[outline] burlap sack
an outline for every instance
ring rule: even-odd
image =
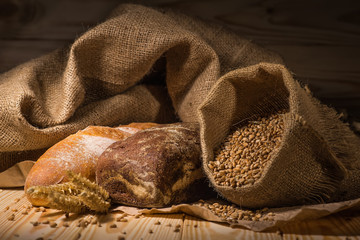
[[[89,125],[114,125],[145,121],[164,122],[183,121],[200,123],[204,168],[210,180],[214,184],[213,179],[207,168],[207,163],[213,156],[213,151],[228,133],[231,125],[254,115],[268,112],[284,107],[290,111],[286,121],[287,129],[283,144],[261,181],[250,188],[244,188],[236,191],[214,185],[217,191],[230,200],[243,206],[256,207],[264,205],[296,204],[313,199],[325,199],[335,191],[345,175],[345,168],[358,160],[358,141],[347,128],[338,121],[334,112],[322,106],[300,87],[285,67],[278,56],[249,42],[217,25],[199,20],[170,11],[160,10],[130,4],[119,6],[109,19],[83,34],[70,46],[24,64],[0,76],[0,165],[3,170],[19,161],[35,159],[46,149],[67,136]],[[344,184],[354,179],[345,177]]]
[[[312,96],[310,92],[295,81],[289,71],[281,65],[261,63],[247,68],[235,70],[221,77],[200,107],[200,112],[204,158],[203,164],[205,171],[211,182],[224,197],[232,202],[244,207],[256,208],[267,207],[280,207],[324,202],[329,201],[351,199],[360,196],[359,186],[360,140],[349,128],[346,124],[342,123],[334,110],[323,105]],[[246,185],[236,189],[224,186],[217,186],[214,180],[212,172],[208,169],[208,162],[213,159],[214,150],[226,136],[234,124],[258,116],[263,116],[280,109],[285,109],[289,112],[285,116],[285,129],[280,147],[272,152],[272,157],[260,179],[253,185]]]
[[[122,5],[113,12],[109,19],[83,34],[72,45],[21,65],[0,76],[0,170],[2,171],[19,161],[35,159],[47,148],[69,135],[89,125],[110,125],[125,124],[135,121],[171,122],[176,121],[175,114],[183,121],[198,121],[197,109],[219,77],[231,70],[248,66],[261,62],[281,62],[280,58],[223,29],[219,26],[207,23],[170,11],[157,10],[137,5]]]

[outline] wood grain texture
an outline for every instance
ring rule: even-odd
[[[88,29],[104,20],[109,13],[120,3],[116,0],[91,0],[87,1],[83,0],[71,1],[72,0],[57,1],[35,0],[0,0],[0,72],[6,71],[22,63],[50,52],[56,49],[64,47],[70,43]]]
[[[105,215],[93,215],[89,214],[81,215],[74,214],[66,218],[63,212],[47,208],[45,212],[35,210],[41,208],[32,208],[27,215],[21,214],[30,204],[25,197],[23,190],[3,190],[0,194],[0,240],[10,239],[33,240],[41,237],[44,239],[79,239],[90,240],[97,239],[101,240],[108,239],[112,239],[117,240],[119,236],[123,236],[127,239],[181,239],[181,232],[174,232],[176,225],[183,226],[183,214],[152,215],[147,217],[136,218],[133,216],[125,216],[126,222],[117,220],[124,215],[119,211],[115,211]],[[88,225],[82,224],[79,225],[79,220],[90,222]],[[14,221],[7,219],[13,214],[15,215]],[[53,222],[57,224],[56,227],[50,227]],[[96,224],[91,224],[94,219],[98,220]],[[35,222],[39,222],[37,226],[32,225]],[[43,222],[49,221],[48,224]],[[68,227],[64,226],[68,223]]]
[[[184,223],[184,226],[182,239],[206,240],[229,239],[279,239],[277,234],[273,232],[267,233],[261,233],[243,229],[239,228],[232,228],[225,224],[222,224],[205,221],[199,219],[191,216],[186,216]]]
[[[249,230],[238,228],[231,228],[224,224],[209,222],[190,216],[185,217],[182,239],[211,240],[224,239],[272,239],[276,240],[283,239],[295,240],[310,239],[332,239],[336,240],[345,239],[360,239],[360,218],[359,213],[353,214],[339,214],[322,219],[293,223],[281,228],[275,232],[254,232]]]
[[[47,239],[76,239],[91,240],[118,239],[120,235],[128,239],[163,239],[186,240],[190,239],[197,240],[258,239],[287,239],[291,240],[320,239],[332,239],[336,240],[345,239],[360,239],[360,212],[346,212],[321,219],[294,223],[289,224],[283,227],[277,232],[255,232],[241,228],[231,228],[226,224],[222,224],[206,221],[184,214],[164,214],[148,215],[137,218],[133,216],[125,216],[126,222],[117,221],[118,217],[123,217],[123,213],[119,211],[115,211],[105,215],[94,215],[90,214],[78,215],[74,214],[66,218],[63,212],[49,209],[44,212],[36,210],[40,208],[32,208],[27,215],[21,213],[30,204],[25,197],[23,190],[18,190],[0,190],[0,240],[11,239],[32,240],[40,238]],[[58,225],[53,228],[45,221],[54,222]],[[89,225],[79,224],[79,220],[88,221]],[[16,219],[12,220],[7,219],[14,213]],[[32,222],[38,222],[39,226],[33,226]],[[91,224],[94,219],[98,220],[96,224]],[[65,227],[66,223],[70,226]],[[177,227],[180,231],[176,231]]]

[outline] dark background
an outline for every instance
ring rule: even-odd
[[[295,78],[308,85],[314,94],[324,103],[348,114],[349,120],[360,119],[360,0],[354,0],[228,0],[220,1],[160,0],[136,1],[103,0],[0,0],[0,74],[26,61],[44,54],[70,43],[88,29],[105,19],[108,14],[118,5],[125,2],[142,3],[152,6],[168,7],[212,21],[224,24],[243,36],[262,46],[277,52],[283,57],[288,67],[294,73]]]

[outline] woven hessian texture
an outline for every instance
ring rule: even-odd
[[[212,89],[203,103],[200,107],[200,117],[203,152],[203,164],[205,171],[211,182],[219,193],[227,199],[241,206],[253,208],[290,206],[323,202],[335,200],[343,200],[360,196],[358,184],[353,184],[360,181],[354,169],[359,169],[359,139],[347,126],[340,121],[335,111],[319,103],[308,90],[301,87],[283,65],[260,63],[253,66],[235,70],[221,77]],[[284,131],[280,147],[274,150],[261,178],[252,185],[247,185],[235,189],[229,186],[217,186],[212,175],[212,171],[208,168],[208,162],[213,159],[214,149],[219,146],[234,125],[245,120],[250,120],[257,116],[264,116],[275,112],[280,109],[289,110],[285,117]],[[342,189],[338,188],[341,183]]]
[[[159,10],[137,5],[128,4],[118,7],[107,20],[86,32],[69,46],[23,64],[0,76],[0,167],[1,171],[20,161],[36,159],[46,149],[67,136],[90,125],[112,126],[134,122],[156,122],[163,123],[179,121],[200,123],[204,169],[215,189],[232,202],[249,207],[290,205],[327,199],[334,193],[339,185],[357,181],[355,177],[349,177],[347,169],[350,165],[359,168],[359,141],[349,129],[337,119],[336,113],[318,102],[294,80],[277,55],[257,46],[216,24],[209,23],[167,10]],[[250,187],[245,187],[236,190],[216,185],[206,163],[213,158],[213,151],[223,140],[229,132],[232,125],[256,115],[266,114],[279,109],[287,109],[286,128],[281,146],[277,151],[259,182]],[[351,185],[348,192],[354,192]]]

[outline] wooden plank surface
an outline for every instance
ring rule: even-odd
[[[281,55],[290,69],[300,81],[309,84],[310,88],[323,102],[340,110],[345,108],[352,116],[360,118],[360,0],[346,0],[342,1],[330,0],[229,0],[192,1],[182,0],[139,0],[134,2],[156,7],[167,7],[211,21],[220,23],[258,44],[275,51]],[[37,0],[0,0],[0,74],[28,60],[42,55],[70,43],[90,27],[100,22],[119,4],[130,1],[112,0],[65,0],[59,1]]]
[[[23,190],[3,190],[0,194],[0,240],[11,239],[31,240],[40,238],[47,239],[85,239],[83,240],[97,239],[101,240],[108,239],[112,239],[116,240],[122,236],[128,239],[181,239],[182,232],[174,231],[177,225],[182,227],[183,223],[183,214],[175,214],[153,215],[146,217],[125,216],[122,212],[118,211],[112,212],[106,215],[80,215],[74,214],[66,218],[63,212],[51,209],[39,210],[43,208],[31,208],[25,216],[23,212],[30,205],[25,196]],[[13,220],[9,219],[13,213],[15,217]]]
[[[142,216],[138,218],[134,216],[124,215],[119,211],[111,212],[106,215],[93,215],[89,214],[81,215],[71,215],[67,218],[61,211],[49,209],[31,208],[25,216],[23,212],[30,205],[25,196],[23,190],[0,190],[0,240],[11,239],[31,240],[38,239],[75,239],[92,240],[119,239],[123,237],[127,239],[155,239],[159,240],[163,239],[186,240],[190,239],[199,240],[254,239],[299,239],[337,239],[360,239],[360,212],[351,212],[343,213],[316,220],[293,223],[272,232],[255,232],[240,228],[231,228],[227,224],[223,224],[205,221],[185,214],[162,214]],[[8,218],[14,213],[14,221]],[[34,226],[35,221],[38,225]],[[126,219],[121,221],[118,219]]]
[[[358,213],[356,214],[341,215],[340,214],[317,220],[307,221],[289,224],[288,226],[281,228],[275,232],[255,232],[248,230],[237,228],[231,228],[224,224],[202,221],[191,216],[186,216],[184,223],[183,239],[188,239],[205,240],[209,239],[213,240],[218,239],[285,239],[293,240],[308,239],[360,239],[360,217]]]

